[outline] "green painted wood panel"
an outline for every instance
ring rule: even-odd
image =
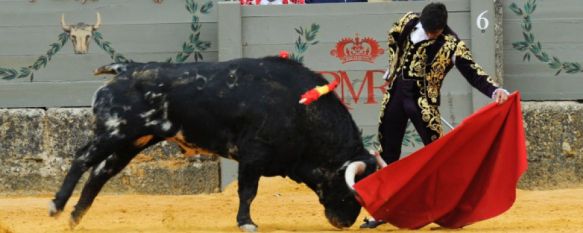
[[[96,81],[72,82],[46,82],[24,83],[13,83],[0,85],[0,91],[2,98],[0,98],[0,105],[4,108],[40,107],[67,107],[90,106],[92,96],[96,89],[105,83],[105,80],[98,80],[92,79]]]
[[[161,4],[156,4],[150,0],[102,0],[94,1],[88,0],[86,4],[82,4],[78,1],[70,0],[38,0],[34,3],[24,0],[22,1],[14,1],[0,2],[0,27],[41,26],[60,26],[60,18],[61,14],[65,13],[67,22],[84,22],[90,24],[95,22],[95,13],[100,12],[103,24],[154,24],[177,23],[191,23],[191,15],[185,8],[185,0],[169,0],[165,1]],[[216,11],[211,11],[209,14],[201,15],[201,22],[216,22]],[[198,0],[199,5],[205,2]]]
[[[391,25],[402,16],[404,12],[420,9],[427,3],[407,3],[389,2],[387,3],[361,4],[329,4],[325,7],[317,5],[307,8],[303,6],[280,6],[276,9],[272,6],[261,7],[247,6],[241,7],[242,15],[242,44],[244,57],[260,57],[268,54],[275,55],[281,50],[287,50],[293,53],[298,34],[294,29],[300,27],[307,28],[313,23],[320,25],[317,35],[318,44],[309,47],[303,55],[305,65],[316,71],[326,71],[323,76],[329,80],[344,75],[350,80],[351,84],[344,83],[335,91],[352,109],[352,113],[360,127],[375,127],[378,123],[378,113],[382,99],[382,89],[378,87],[383,84],[382,71],[387,67],[386,42],[386,34]],[[446,119],[457,123],[472,112],[472,89],[462,76],[455,69],[448,76],[443,87],[444,103],[441,109]],[[361,38],[370,37],[376,40],[385,52],[375,59],[373,63],[357,61],[343,64],[339,59],[331,55],[331,50],[335,49],[338,42],[344,38],[353,38],[358,34]],[[465,2],[452,7],[454,11],[450,12],[450,24],[471,47],[470,34],[470,25],[467,20],[470,18],[469,5]],[[373,70],[373,96],[374,102],[367,102],[367,86],[360,90],[363,84],[371,81],[365,76]],[[453,2],[447,2],[449,6]]]
[[[48,63],[46,67],[38,71],[34,72],[34,82],[57,82],[80,81],[86,81],[93,76],[93,71],[100,66],[112,63],[111,58],[104,52],[97,54],[79,55],[71,54],[64,54],[53,57],[52,61]],[[175,56],[177,52],[163,53],[124,53],[127,57],[136,58],[137,62],[159,61],[162,62],[171,57]],[[8,57],[2,56],[0,59],[0,64],[10,64],[14,67],[26,66],[33,63],[37,56],[12,56]],[[203,58],[208,61],[216,61],[218,58],[218,52],[202,52]],[[14,82],[29,82],[29,78],[24,78],[13,80],[4,80],[0,79],[0,85],[7,84]],[[186,62],[195,62],[191,56]]]
[[[524,34],[530,31],[523,30],[524,16],[520,16],[510,9],[510,5],[514,3],[524,12],[527,0],[516,0],[512,1],[504,1],[504,56],[505,84],[509,89],[522,91],[523,100],[583,100],[583,74],[582,69],[571,68],[579,71],[569,75],[564,68],[559,75],[555,75],[559,69],[551,67],[548,62],[541,61],[529,50],[525,51],[520,51],[514,48],[513,43],[526,41]],[[575,0],[556,0],[552,1],[535,1],[536,8],[530,16],[531,30],[534,45],[540,43],[541,50],[538,54],[546,53],[550,58],[557,57],[562,63],[566,62],[575,63],[581,66],[583,62],[583,54],[581,50],[583,46],[583,38],[580,33],[583,29],[583,5],[581,1]],[[524,60],[526,51],[531,55],[530,60]]]
[[[194,15],[186,9],[187,0],[164,1],[160,4],[156,4],[152,1],[136,0],[110,0],[88,1],[83,5],[79,1],[45,0],[33,2],[25,1],[0,1],[0,57],[0,68],[19,69],[33,65],[42,56],[47,56],[51,44],[59,42],[59,35],[63,33],[60,20],[61,14],[65,14],[66,22],[71,25],[81,22],[93,25],[96,21],[96,11],[101,14],[101,25],[97,31],[102,35],[101,43],[108,43],[115,52],[135,61],[164,61],[183,52],[183,45],[190,40],[190,36],[195,33],[191,27],[194,22]],[[0,79],[0,107],[48,107],[71,106],[89,106],[92,93],[105,79],[92,76],[93,69],[114,62],[108,53],[91,38],[88,54],[74,54],[73,45],[70,40],[50,57],[44,66],[34,72],[32,83],[29,75],[19,79],[7,80]],[[218,46],[217,1],[213,0],[213,6],[207,14],[200,13],[200,8],[209,1],[196,0],[200,36],[198,40],[210,42],[210,47],[201,53],[205,61],[218,61]],[[185,61],[194,62],[194,56],[190,55]]]
[[[281,16],[311,16],[328,15],[332,16],[337,15],[373,15],[398,14],[403,14],[410,11],[420,12],[427,3],[427,1],[414,1],[404,2],[394,1],[396,2],[374,3],[352,3],[348,4],[342,3],[316,4],[280,6],[275,5],[259,6],[243,6],[242,17],[258,17]],[[466,0],[442,0],[450,12],[469,12],[470,6],[470,1]],[[349,18],[344,21],[354,20],[354,18]]]
[[[339,36],[354,37],[355,33],[359,33],[363,36],[371,36],[386,43],[386,38],[387,32],[392,24],[404,15],[402,14],[368,15],[363,15],[355,13],[352,15],[323,15],[306,17],[296,16],[284,16],[274,17],[268,20],[263,17],[251,17],[243,18],[243,29],[244,33],[243,42],[244,45],[262,44],[279,44],[285,41],[293,40],[297,37],[294,28],[305,25],[309,26],[313,23],[318,23],[320,26],[320,32],[317,39],[322,42],[337,42]],[[462,39],[469,39],[470,34],[467,20],[469,17],[469,12],[461,13],[450,13],[451,26]],[[356,20],[348,20],[354,18]]]
[[[177,52],[181,51],[183,43],[188,40],[190,33],[191,35],[190,23],[175,23],[171,24],[133,25],[103,25],[98,30],[102,35],[104,40],[111,42],[111,46],[117,51],[124,53],[129,52],[139,52],[139,51],[151,53],[170,52]],[[8,28],[0,27],[0,44],[5,45],[11,45],[0,48],[0,56],[27,55],[39,55],[45,52],[49,48],[49,44],[57,42],[59,34],[63,33],[60,27],[52,26],[44,26],[42,27],[10,27]],[[201,40],[210,41],[217,41],[217,23],[203,23],[200,30],[201,36]],[[73,54],[73,46],[70,39],[59,53]],[[103,50],[96,45],[92,38],[91,40],[89,54],[96,53],[103,53]],[[214,42],[208,50],[218,52],[218,43]]]

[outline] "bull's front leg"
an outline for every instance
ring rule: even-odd
[[[249,232],[253,232],[257,231],[257,226],[252,220],[250,214],[250,208],[251,204],[255,197],[257,193],[259,178],[260,180],[260,175],[257,167],[249,166],[251,165],[240,164],[238,174],[238,185],[239,207],[237,215],[237,222],[239,227],[242,231]]]
[[[133,150],[121,150],[114,153],[101,163],[93,167],[91,174],[82,191],[78,202],[71,213],[69,224],[71,229],[78,225],[84,215],[92,204],[96,197],[103,187],[105,183],[127,166],[132,159],[136,156],[140,149],[135,149]]]
[[[72,194],[77,183],[83,174],[90,168],[102,161],[113,152],[117,144],[112,142],[110,143],[97,139],[91,142],[77,152],[76,158],[72,162],[71,166],[67,174],[59,191],[55,194],[55,198],[49,203],[49,216],[57,217],[63,210],[66,203]]]

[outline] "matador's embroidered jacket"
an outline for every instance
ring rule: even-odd
[[[381,113],[381,117],[393,91],[391,90],[394,79],[402,75],[404,79],[417,80],[418,93],[416,93],[417,103],[422,112],[422,118],[430,129],[442,135],[441,122],[438,107],[440,103],[440,91],[443,80],[451,68],[455,65],[468,82],[484,94],[491,97],[494,91],[498,88],[498,84],[486,74],[482,67],[475,63],[468,48],[449,27],[445,28],[443,34],[434,40],[425,40],[413,45],[410,39],[410,35],[419,21],[418,14],[409,12],[394,25],[388,33],[388,52],[390,69],[388,90],[385,96]]]

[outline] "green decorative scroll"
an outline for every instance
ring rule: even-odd
[[[403,143],[401,143],[405,146],[415,147],[417,145],[422,144],[422,141],[420,137],[415,130],[408,127],[406,131],[404,136]]]
[[[303,27],[295,28],[296,32],[299,34],[298,38],[295,43],[294,50],[290,55],[290,59],[303,63],[303,55],[307,50],[310,46],[315,45],[319,42],[316,40],[316,36],[319,30],[320,26],[314,23],[308,28],[304,29]]]
[[[54,55],[59,52],[61,48],[65,45],[69,37],[68,33],[64,32],[58,36],[58,42],[50,44],[50,48],[46,53],[46,55],[42,55],[31,65],[27,67],[22,67],[18,69],[0,67],[0,77],[5,80],[10,80],[22,78],[29,76],[32,82],[33,76],[33,70],[36,71],[40,69],[41,67],[44,68]]]
[[[369,134],[371,135],[362,136],[362,141],[364,145],[365,148],[371,149],[377,151],[380,149],[380,145],[379,143],[375,134]]]
[[[189,39],[182,44],[182,51],[177,54],[174,59],[170,58],[166,59],[166,62],[170,62],[183,63],[193,54],[195,62],[203,59],[202,52],[206,51],[211,46],[211,42],[200,40],[200,30],[202,26],[199,19],[198,13],[204,14],[208,14],[214,5],[212,1],[209,1],[205,3],[199,8],[197,3],[192,0],[186,0],[186,4],[185,6],[186,10],[192,14],[192,19],[191,28],[192,32],[189,37]],[[128,59],[123,55],[117,52],[111,47],[111,43],[108,41],[104,41],[100,32],[94,32],[94,41],[105,51],[106,51],[115,62],[124,63],[133,61]]]
[[[422,141],[420,137],[416,132],[415,130],[408,127],[405,133],[402,144],[404,146],[410,147],[414,147],[418,145],[422,145]],[[375,134],[372,134],[361,137],[365,148],[371,149],[377,151],[381,150],[380,149],[380,144],[377,139],[377,135]]]
[[[186,9],[192,14],[191,33],[187,41],[182,44],[182,51],[177,54],[174,59],[169,57],[166,61],[169,62],[174,62],[181,63],[186,61],[189,56],[193,55],[195,61],[203,60],[202,52],[206,51],[211,46],[211,42],[200,40],[200,30],[202,26],[199,20],[199,13],[204,14],[208,14],[214,5],[212,1],[208,1],[200,6],[193,0],[186,0]],[[10,68],[0,67],[0,78],[6,80],[10,80],[22,78],[29,76],[32,82],[33,76],[33,72],[45,67],[51,59],[65,44],[68,40],[70,33],[64,32],[58,36],[58,42],[50,44],[50,48],[45,55],[40,56],[32,65],[26,67],[14,68]],[[115,63],[124,63],[131,62],[133,61],[114,49],[111,42],[105,40],[100,32],[94,31],[92,34],[93,39],[98,46],[108,54]]]
[[[180,63],[185,62],[188,57],[193,54],[195,62],[203,59],[202,52],[206,51],[211,45],[211,42],[207,41],[200,40],[200,31],[202,24],[200,23],[198,13],[204,14],[208,14],[214,5],[212,1],[205,2],[199,9],[197,3],[192,0],[186,0],[186,8],[192,15],[192,19],[191,28],[192,32],[189,36],[189,39],[183,43],[182,47],[182,51],[177,54],[174,59],[174,62]],[[171,57],[165,61],[169,62],[173,62]]]
[[[516,15],[522,17],[522,23],[521,25],[524,41],[518,41],[513,43],[513,48],[519,51],[525,52],[523,59],[525,61],[530,61],[532,56],[536,57],[540,61],[547,64],[551,69],[556,70],[555,76],[559,75],[563,71],[569,74],[574,74],[583,72],[583,70],[580,63],[572,62],[562,62],[558,57],[554,56],[551,57],[548,53],[544,52],[540,41],[536,41],[532,29],[531,15],[533,14],[536,8],[536,0],[529,0],[525,3],[523,8],[520,8],[516,3],[512,3],[509,7]]]
[[[95,30],[92,34],[93,38],[97,45],[110,55],[110,56],[114,62],[119,63],[126,63],[132,61],[130,60],[129,60],[123,55],[115,51],[112,47],[110,42],[104,40],[101,33],[96,31]]]

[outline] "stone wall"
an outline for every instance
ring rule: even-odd
[[[500,85],[504,84],[503,76],[504,72],[504,56],[503,52],[504,48],[503,33],[503,16],[504,8],[502,0],[494,0],[495,20],[494,30],[496,43],[495,44],[495,74],[496,80]]]
[[[545,102],[523,102],[522,104],[527,140],[528,162],[529,167],[526,173],[522,178],[520,182],[520,187],[530,189],[544,189],[578,187],[583,187],[583,104],[575,102],[565,101],[547,101]]]
[[[56,109],[0,109],[0,194],[20,194],[51,193],[57,190],[77,149],[87,143],[92,134],[90,130],[92,119],[89,109],[71,108],[60,108]],[[523,102],[524,125],[526,130],[529,168],[519,183],[519,187],[525,189],[545,189],[579,187],[583,187],[583,103],[549,101],[547,102]],[[186,158],[181,154],[176,146],[163,142],[145,151],[136,157],[128,167],[106,185],[104,192],[164,194],[187,194],[216,192],[220,191],[220,165],[218,159],[204,156],[193,158]]]
[[[56,192],[60,185],[74,155],[76,150],[86,144],[92,135],[91,127],[93,121],[90,110],[86,108],[57,108],[48,110],[40,109],[0,109],[0,193],[22,193],[27,194]],[[182,155],[176,146],[163,142],[146,150],[140,154],[119,174],[105,186],[104,192],[121,192],[159,194],[186,194],[218,192],[220,187],[219,162],[217,158],[203,156],[187,158]]]

